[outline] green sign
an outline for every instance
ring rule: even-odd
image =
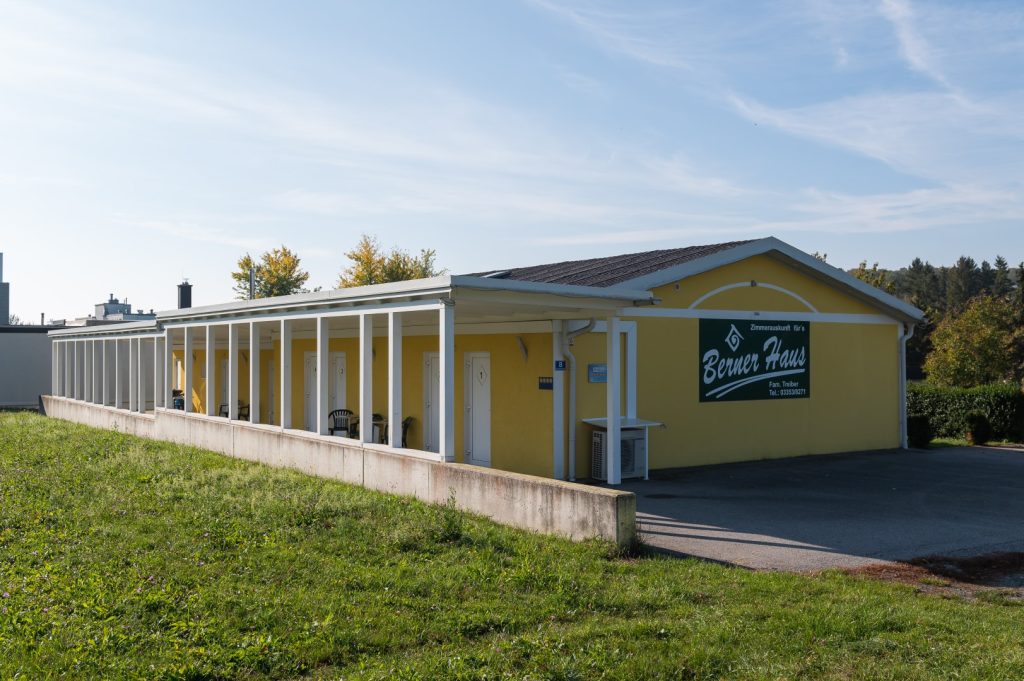
[[[700,319],[699,332],[699,400],[703,402],[806,398],[810,397],[810,367],[809,322]]]

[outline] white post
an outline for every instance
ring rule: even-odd
[[[637,418],[637,392],[638,370],[637,343],[637,326],[635,320],[626,332],[626,345],[625,349],[626,361],[626,416],[633,419]]]
[[[239,379],[238,375],[239,333],[239,325],[233,323],[228,325],[228,376],[221,379],[227,381],[228,416],[229,420],[238,420],[238,395]]]
[[[403,346],[402,313],[398,312],[389,312],[388,316],[389,362],[389,374],[388,443],[391,447],[402,447],[402,383],[403,375],[402,358]]]
[[[109,405],[112,399],[111,378],[114,372],[113,364],[110,360],[112,349],[108,340],[104,339],[102,342],[102,370],[103,374],[101,403],[105,406]]]
[[[166,329],[164,337],[164,360],[163,405],[165,409],[169,409],[173,408],[173,394],[174,384],[176,380],[174,373],[173,342],[173,335],[171,329]]]
[[[280,420],[282,429],[290,429],[292,425],[291,404],[292,380],[292,326],[288,320],[281,319],[281,331],[280,392]]]
[[[121,408],[123,399],[122,378],[122,343],[121,339],[115,337],[112,341],[113,342],[114,362],[114,402],[113,406],[117,409]]]
[[[327,435],[329,426],[328,414],[330,409],[328,388],[329,382],[329,335],[328,318],[321,316],[316,319],[316,401],[317,407],[315,428],[317,433],[321,435]]]
[[[606,443],[607,465],[606,465],[608,485],[616,485],[621,483],[621,393],[621,358],[620,351],[621,343],[619,317],[608,317],[606,338],[607,354],[607,381],[606,386],[607,396],[607,436]]]
[[[218,414],[217,403],[215,391],[216,383],[216,368],[215,327],[209,324],[206,328],[206,345],[205,360],[206,376],[205,399],[206,414],[210,416],[214,416]]]
[[[359,401],[360,409],[359,420],[361,441],[365,443],[373,442],[372,395],[372,365],[373,319],[370,314],[361,314],[359,318],[360,360],[360,396]]]
[[[439,422],[439,449],[445,460],[452,463],[455,459],[455,432],[454,389],[455,355],[454,351],[455,331],[455,310],[453,301],[443,301],[440,307],[439,340],[440,379],[439,396],[441,411]]]
[[[92,402],[95,404],[101,404],[101,398],[103,374],[102,367],[102,340],[94,340],[92,343],[93,348],[92,357],[93,369]]]
[[[183,389],[184,407],[185,413],[192,413],[194,410],[193,397],[193,364],[194,344],[193,329],[190,327],[184,327],[184,362],[184,384]]]
[[[73,360],[72,356],[73,346],[73,341],[63,341],[65,358],[64,369],[64,396],[68,398],[73,398]]]
[[[137,382],[136,395],[136,411],[140,413],[145,413],[147,385],[144,361],[144,351],[145,339],[137,338],[135,347],[136,353],[136,378]]]
[[[80,358],[80,342],[76,340],[73,342],[74,346],[74,389],[73,396],[76,400],[80,399],[80,371],[81,367]]]
[[[260,348],[259,327],[256,322],[250,322],[250,393],[249,397],[250,413],[250,423],[259,423],[260,395]]]
[[[137,339],[131,337],[128,341],[129,386],[128,407],[128,411],[136,411],[138,402],[138,389],[139,385],[138,378],[139,369],[138,364],[139,354],[136,347]]]
[[[162,378],[164,374],[164,365],[160,351],[160,337],[153,337],[152,342],[152,388],[154,412],[161,406],[161,401],[163,396],[162,383]]]
[[[85,340],[82,347],[83,361],[83,379],[81,399],[85,402],[91,402],[92,376],[92,365],[90,348],[91,344],[91,340]]]
[[[564,425],[565,421],[564,401],[565,383],[565,363],[561,338],[563,321],[552,321],[552,352],[553,360],[551,369],[553,379],[552,402],[553,432],[552,452],[553,458],[553,479],[565,479],[564,463],[565,439]]]
[[[51,379],[50,394],[53,396],[58,396],[58,388],[60,377],[60,372],[59,347],[57,342],[51,339]]]

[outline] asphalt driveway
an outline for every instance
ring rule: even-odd
[[[872,563],[933,555],[968,556],[1000,551],[1024,551],[1024,451],[1001,448],[948,448],[928,451],[888,451],[764,461],[681,470],[659,479],[626,481],[620,488],[636,492],[640,533],[647,545],[678,555],[690,555],[756,569],[809,571],[832,567],[858,567]]]

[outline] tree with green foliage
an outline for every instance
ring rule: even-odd
[[[991,292],[995,297],[1006,297],[1013,291],[1013,284],[1007,260],[1001,256],[996,256],[994,263],[994,274]]]
[[[255,268],[255,287],[254,294],[256,298],[265,298],[307,292],[304,286],[309,278],[310,274],[301,268],[301,261],[295,252],[283,245],[262,254],[258,263],[247,253],[237,261],[237,269],[231,275],[235,283],[233,287],[237,299],[249,299],[249,271]]]
[[[340,274],[337,284],[338,288],[343,288],[433,277],[444,273],[444,270],[438,270],[435,265],[435,251],[431,249],[422,249],[417,257],[395,247],[389,252],[385,252],[377,238],[363,234],[354,249],[345,254],[352,264]]]
[[[990,383],[1019,380],[1019,366],[1016,360],[1019,334],[1014,329],[1012,305],[1004,299],[983,295],[972,299],[961,314],[947,316],[930,335],[933,348],[924,365],[929,381],[941,386],[967,388]]]
[[[947,293],[946,308],[948,312],[957,313],[964,309],[969,302],[982,290],[981,273],[975,261],[971,257],[963,256],[957,260],[955,265],[947,270]]]
[[[894,282],[889,272],[879,269],[878,263],[874,263],[870,269],[867,266],[867,261],[861,261],[858,267],[850,273],[855,277],[885,292],[894,295],[896,291]]]

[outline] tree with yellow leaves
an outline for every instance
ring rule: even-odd
[[[292,251],[283,245],[263,253],[258,263],[248,253],[239,259],[237,265],[238,269],[231,274],[235,283],[233,288],[237,299],[249,299],[249,270],[255,267],[255,298],[263,298],[307,292],[304,286],[310,275],[300,267],[300,258]]]
[[[431,249],[422,249],[417,257],[395,247],[387,254],[377,238],[364,234],[353,250],[345,254],[352,264],[340,274],[337,284],[338,288],[343,288],[433,277],[445,272],[436,269],[434,261],[436,253]]]

